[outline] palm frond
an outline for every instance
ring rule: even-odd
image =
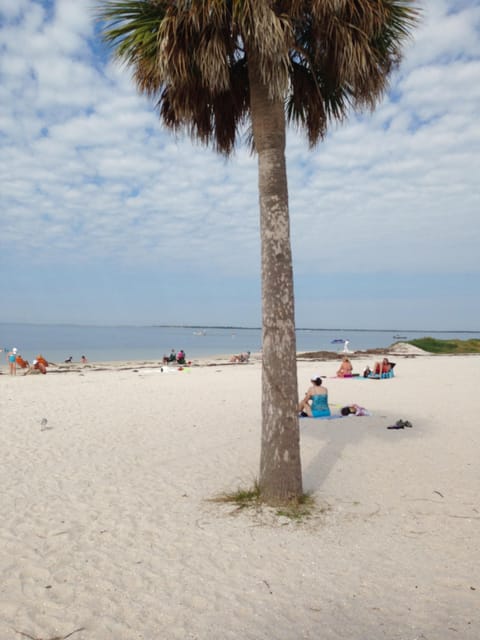
[[[291,86],[292,93],[287,102],[287,115],[290,121],[300,123],[305,127],[311,145],[323,137],[330,120],[344,120],[350,109],[373,108],[386,89],[390,72],[399,63],[403,43],[418,20],[418,11],[413,0],[311,0],[311,2],[292,0],[295,40],[295,48],[291,53],[294,64]],[[298,66],[306,69],[309,82],[303,93],[299,84],[300,72]],[[315,101],[322,102],[322,109]],[[307,92],[314,91],[314,97]]]
[[[114,48],[116,58],[132,68],[135,82],[140,91],[154,97],[161,117],[166,125],[177,130],[183,129],[205,144],[212,144],[223,153],[230,153],[235,144],[236,129],[249,115],[249,91],[248,68],[249,55],[254,56],[262,81],[268,89],[270,97],[285,100],[287,118],[293,125],[306,130],[311,146],[323,137],[330,121],[344,119],[351,109],[373,108],[386,89],[390,73],[399,62],[404,43],[420,17],[415,0],[105,0],[101,1],[97,17],[103,22],[103,39]]]
[[[113,48],[115,58],[133,69],[135,81],[139,90],[150,95],[155,94],[161,87],[162,79],[158,65],[158,32],[167,12],[169,2],[159,1],[131,0],[107,0],[101,4],[97,13],[97,18],[106,25],[102,32],[103,40]]]

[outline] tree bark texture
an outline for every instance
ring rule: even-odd
[[[269,503],[285,503],[302,495],[302,480],[297,403],[298,390],[297,377],[293,279],[285,151],[286,126],[283,99],[272,99],[255,63],[255,56],[249,53],[249,76],[251,113],[255,148],[258,155],[260,217],[262,268],[262,434],[259,485],[262,496]]]

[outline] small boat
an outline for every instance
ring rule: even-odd
[[[399,340],[402,339],[407,339],[407,336],[395,335],[394,334],[393,339]]]
[[[194,330],[193,335],[200,336],[204,336],[206,335],[206,331],[205,330],[201,330],[199,331],[195,331]]]

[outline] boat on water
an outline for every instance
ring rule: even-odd
[[[194,331],[193,334],[193,335],[200,336],[205,336],[206,334],[206,330],[202,330],[198,331]]]
[[[393,339],[399,340],[402,339],[404,340],[407,339],[407,336],[395,335],[394,334]]]

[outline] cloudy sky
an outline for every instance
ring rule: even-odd
[[[112,63],[98,39],[90,0],[0,0],[0,253],[1,321],[72,322],[90,324],[137,324],[168,323],[260,325],[259,233],[256,159],[242,146],[227,160],[163,129],[150,101],[136,93],[128,71]],[[347,124],[331,128],[326,140],[310,152],[303,135],[289,131],[287,155],[298,327],[387,328],[455,330],[480,330],[480,186],[480,3],[476,0],[424,0],[422,24],[406,49],[403,65],[392,81],[390,91],[373,114],[352,115]]]

